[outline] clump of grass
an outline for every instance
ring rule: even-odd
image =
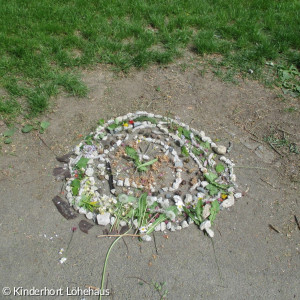
[[[166,64],[182,54],[184,49],[192,49],[200,55],[218,53],[223,56],[218,65],[233,69],[224,77],[232,81],[233,71],[246,73],[251,69],[255,78],[261,76],[264,64],[268,60],[279,60],[289,67],[293,65],[299,69],[300,63],[299,15],[300,3],[295,0],[288,1],[256,0],[252,1],[238,0],[199,1],[195,0],[145,1],[117,0],[107,1],[61,0],[25,1],[10,0],[0,2],[0,84],[9,95],[0,101],[0,113],[9,115],[27,112],[31,117],[48,109],[50,98],[63,90],[77,96],[84,96],[88,93],[85,85],[81,82],[77,73],[81,67],[97,63],[111,64],[116,70],[127,72],[133,67],[142,68],[152,63]],[[25,98],[27,105],[21,107],[15,99]]]

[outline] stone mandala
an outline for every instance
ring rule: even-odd
[[[202,131],[196,130],[178,120],[142,111],[138,111],[106,121],[100,119],[98,128],[87,136],[80,144],[75,147],[75,154],[71,157],[67,166],[71,175],[66,182],[67,200],[74,209],[100,225],[110,225],[110,230],[118,230],[123,226],[133,227],[143,240],[147,241],[151,240],[150,232],[167,230],[174,231],[187,227],[193,223],[206,232],[211,237],[215,236],[211,226],[218,212],[233,205],[236,198],[240,198],[242,194],[236,192],[237,186],[232,161],[224,156],[227,151],[226,147],[216,144]]]

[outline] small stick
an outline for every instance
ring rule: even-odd
[[[139,277],[133,276],[128,276],[128,278],[132,278],[137,279],[144,282],[145,283],[151,286],[151,284],[143,279]]]
[[[262,178],[260,178],[261,180],[269,185],[275,189],[276,189],[276,187],[267,181]]]
[[[297,215],[294,215],[295,221],[299,230],[300,230],[300,225],[298,220],[296,216]]]
[[[249,133],[255,137],[259,140],[259,137],[255,134],[249,130],[246,129],[244,125],[244,128],[243,128],[245,131]]]
[[[157,256],[158,255],[158,251],[156,241],[155,235],[153,232],[153,238],[156,252]]]
[[[58,155],[47,145],[47,144],[38,133],[37,135],[38,137],[45,146],[56,156]]]
[[[144,235],[140,234],[141,235],[133,234],[118,234],[116,235],[99,235],[96,237],[118,237],[123,236],[123,237],[127,236],[136,237],[141,237]]]
[[[278,229],[273,226],[274,225],[269,224],[269,228],[273,230],[278,233],[281,233]]]
[[[261,144],[262,144],[262,142],[252,137],[249,138],[251,139]]]
[[[297,136],[297,134],[295,134],[288,132],[287,131],[280,128],[278,128],[279,130],[288,134],[291,135]]]
[[[98,287],[87,285],[84,286],[87,288],[89,288],[93,290],[98,290],[96,291],[100,290]]]
[[[268,142],[270,143],[268,143],[274,151],[282,157],[284,156],[274,147],[272,143]]]

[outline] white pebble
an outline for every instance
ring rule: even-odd
[[[186,228],[189,227],[189,226],[186,220],[184,220],[183,222],[182,220],[181,226],[182,228]]]
[[[109,224],[110,222],[110,213],[106,213],[102,214],[98,214],[97,217],[97,221],[99,225],[101,225],[105,226]]]

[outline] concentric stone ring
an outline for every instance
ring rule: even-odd
[[[211,226],[219,210],[233,205],[236,198],[241,197],[240,193],[236,193],[236,177],[233,171],[234,165],[231,160],[225,157],[227,148],[215,143],[201,131],[196,130],[178,120],[142,111],[138,111],[106,121],[100,120],[98,128],[87,136],[80,144],[75,147],[75,156],[70,159],[68,166],[71,176],[66,182],[67,199],[71,206],[89,219],[92,219],[100,225],[109,225],[114,229],[127,224],[136,228],[143,240],[151,240],[149,235],[152,231],[179,230],[192,223],[196,224],[210,236],[214,235]]]

